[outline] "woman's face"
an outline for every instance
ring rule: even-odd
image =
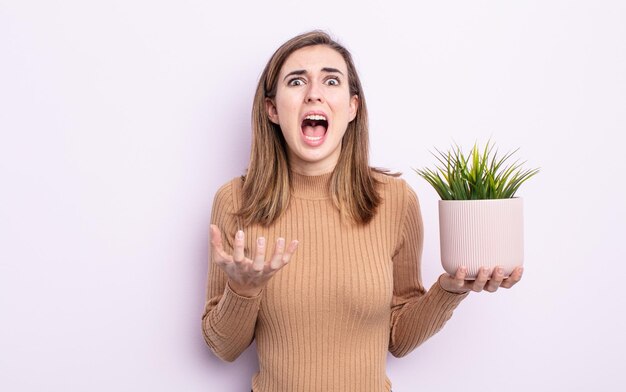
[[[279,125],[289,148],[288,154],[291,168],[296,172],[308,175],[315,175],[332,172],[340,156],[342,138],[350,121],[354,119],[357,112],[358,96],[350,96],[347,67],[343,57],[335,50],[323,45],[317,45],[302,48],[292,53],[284,63],[278,77],[276,95],[274,99],[266,99],[266,107],[271,121]]]

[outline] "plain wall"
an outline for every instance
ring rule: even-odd
[[[425,223],[424,282],[429,287],[443,271],[439,262],[437,195],[412,169],[434,164],[430,149],[493,140],[503,152],[519,147],[518,156],[542,171],[519,190],[525,201],[525,276],[515,289],[469,295],[442,331],[403,359],[388,358],[388,372],[395,391],[569,391],[614,390],[622,386],[626,347],[624,335],[625,229],[626,224],[624,137],[626,121],[626,5],[624,1],[319,1],[315,2],[275,1],[15,1],[0,0],[0,391],[247,391],[258,365],[253,345],[234,363],[221,363],[204,344],[200,327],[206,281],[209,221],[212,198],[219,185],[245,171],[249,154],[251,101],[258,77],[273,51],[288,38],[315,27],[327,30],[352,51],[362,79],[370,115],[372,164],[400,171],[419,194]]]

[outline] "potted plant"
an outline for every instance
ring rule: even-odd
[[[441,198],[439,202],[439,214],[441,257],[443,267],[449,274],[454,275],[459,267],[464,266],[468,269],[466,279],[475,279],[482,265],[492,269],[496,266],[502,266],[506,278],[515,267],[523,265],[523,200],[514,196],[521,184],[539,172],[538,168],[524,170],[518,160],[510,162],[516,150],[500,157],[489,141],[483,150],[476,143],[466,156],[458,145],[446,152],[438,151],[433,154],[439,162],[435,170],[430,169],[414,170],[433,186]]]

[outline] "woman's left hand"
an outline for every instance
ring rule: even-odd
[[[455,276],[444,274],[440,276],[439,283],[443,289],[450,292],[462,294],[471,291],[480,292],[484,290],[490,292],[494,292],[501,288],[511,288],[521,280],[523,269],[522,267],[516,267],[508,278],[504,278],[503,268],[499,267],[495,267],[492,272],[488,267],[481,267],[478,275],[475,280],[465,280],[467,272],[466,267],[460,267],[456,272]]]

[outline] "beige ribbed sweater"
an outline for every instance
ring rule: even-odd
[[[389,391],[392,387],[385,370],[387,350],[396,356],[404,356],[439,330],[451,316],[454,309],[465,296],[446,292],[436,282],[427,293],[421,283],[420,264],[423,238],[422,223],[417,197],[404,180],[382,175],[376,175],[383,183],[380,188],[383,200],[374,219],[367,226],[350,226],[342,224],[339,211],[333,206],[328,189],[330,174],[312,177],[292,174],[292,196],[287,211],[269,228],[258,226],[246,227],[246,254],[250,255],[257,237],[264,236],[271,245],[278,236],[287,240],[299,239],[299,247],[293,259],[272,278],[262,293],[254,298],[241,297],[229,289],[225,273],[211,263],[209,270],[207,300],[202,322],[205,340],[218,357],[228,361],[234,360],[256,339],[260,369],[251,382],[254,392],[369,392]],[[239,208],[241,197],[241,179],[237,178],[221,187],[215,197],[212,213],[212,222],[222,229],[226,251],[232,254],[232,240],[241,223],[231,214]]]

